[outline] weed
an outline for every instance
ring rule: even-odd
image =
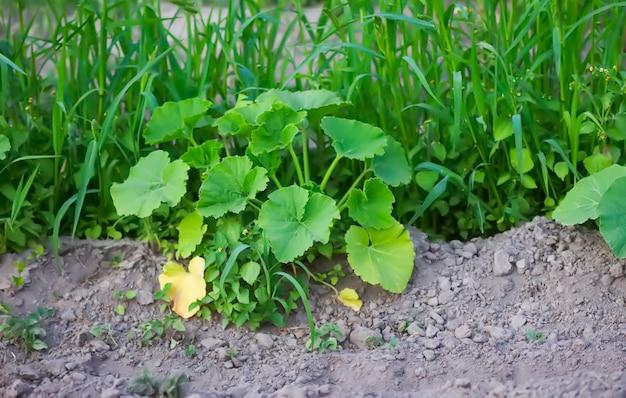
[[[181,333],[185,331],[185,327],[180,318],[173,315],[167,315],[161,320],[155,319],[143,322],[139,327],[140,335],[140,340],[141,346],[147,346],[152,344],[157,337],[159,339],[170,338],[170,343],[178,341],[175,337],[179,337]]]
[[[0,337],[10,343],[18,345],[27,351],[39,351],[47,349],[48,345],[43,339],[46,335],[45,329],[41,326],[41,322],[53,315],[53,311],[49,309],[39,308],[29,314],[22,316],[11,315],[7,308],[3,305],[3,312],[10,315],[5,315],[5,320],[0,325]]]
[[[526,331],[525,335],[526,337],[529,342],[535,342],[539,343],[544,342],[546,338],[544,334],[541,332],[531,328]]]
[[[191,344],[185,348],[184,355],[189,358],[194,358],[197,354],[197,349],[195,345]]]
[[[327,351],[337,351],[339,348],[339,341],[343,341],[346,337],[338,326],[333,323],[325,323],[320,327],[315,329],[316,338],[313,341],[310,337],[307,341],[306,346],[308,350],[314,350],[323,353]]]
[[[117,341],[115,340],[113,331],[110,324],[100,323],[96,323],[89,328],[89,333],[96,338],[101,339],[104,341],[108,341],[111,345],[118,346]]]

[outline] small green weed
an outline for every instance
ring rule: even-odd
[[[310,337],[307,341],[306,345],[307,349],[311,351],[315,350],[321,353],[328,351],[337,351],[340,347],[339,342],[346,338],[339,326],[334,323],[325,323],[320,328],[316,328],[315,331],[316,337],[314,342]]]
[[[23,349],[27,351],[39,351],[47,349],[48,345],[43,339],[46,335],[46,330],[39,324],[44,320],[55,314],[51,309],[39,308],[38,309],[24,316],[7,315],[5,321],[0,324],[0,337],[10,343],[18,345]],[[9,313],[8,308],[4,308],[3,312]]]
[[[147,346],[152,344],[156,338],[162,339],[166,338],[170,338],[170,346],[173,341],[178,341],[183,338],[177,339],[181,333],[185,331],[185,327],[181,319],[174,315],[168,314],[161,320],[156,319],[144,322],[139,326],[140,332],[140,338],[141,346]]]
[[[526,331],[525,335],[528,341],[531,342],[536,342],[540,343],[545,341],[546,338],[544,334],[541,332],[531,328]]]

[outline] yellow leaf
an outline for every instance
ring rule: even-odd
[[[363,304],[359,297],[357,292],[353,289],[349,288],[345,288],[341,290],[338,296],[339,301],[348,307],[356,311],[359,311]]]
[[[204,259],[200,257],[194,257],[189,264],[189,272],[185,271],[184,267],[177,263],[171,261],[165,264],[162,272],[158,278],[162,290],[166,284],[170,283],[171,287],[168,294],[173,304],[172,310],[183,318],[188,319],[198,312],[199,308],[197,307],[189,311],[189,306],[196,301],[205,297],[206,293],[206,283],[204,279]]]

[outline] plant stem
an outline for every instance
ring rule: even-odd
[[[340,155],[336,155],[335,159],[333,161],[326,172],[320,185],[320,190],[323,192],[334,170],[341,159],[342,158]]]
[[[294,163],[294,165],[297,175],[300,186],[305,184],[305,182],[299,160],[294,150],[292,145],[289,145],[288,149]]]
[[[310,180],[310,169],[309,164],[308,141],[308,134],[304,128],[301,133],[302,137],[302,152],[304,171],[304,179],[307,184]]]
[[[354,180],[354,182],[353,183],[340,200],[337,205],[340,211],[343,210],[345,203],[349,197],[351,191],[357,187],[365,176],[370,172],[371,172],[371,169],[367,168]]]
[[[249,200],[247,201],[248,205],[249,205],[255,209],[259,212],[262,210],[255,204],[254,203],[252,200]]]
[[[282,185],[276,176],[276,175],[277,174],[273,173],[269,175],[271,176],[270,177],[274,183],[278,188],[282,188],[283,187]]]

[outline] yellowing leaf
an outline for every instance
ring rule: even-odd
[[[167,283],[172,284],[168,294],[173,303],[173,311],[183,318],[187,319],[193,316],[199,310],[199,306],[189,311],[189,306],[206,295],[206,283],[204,279],[204,270],[205,262],[203,258],[199,257],[195,257],[190,261],[189,268],[189,272],[185,271],[184,267],[177,263],[171,261],[165,264],[161,273],[158,278],[161,289],[163,289]]]
[[[353,289],[349,288],[343,288],[339,293],[338,298],[341,303],[355,311],[359,311],[363,304],[359,297],[357,292]]]

